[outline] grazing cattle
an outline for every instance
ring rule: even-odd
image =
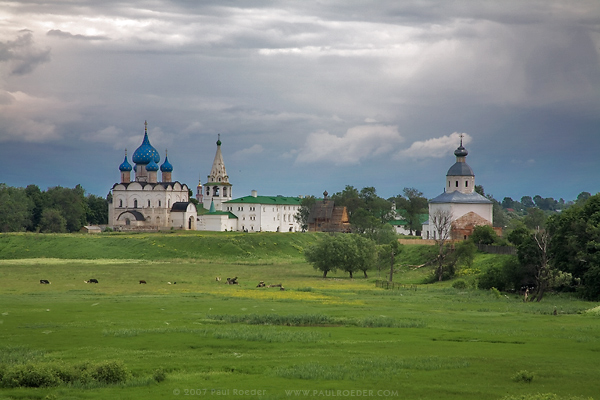
[[[274,287],[280,287],[281,289],[282,285],[283,284],[276,284],[272,285],[268,285],[269,288]]]
[[[95,284],[99,283],[97,279],[92,278],[87,281],[83,281],[86,283],[97,283]]]
[[[219,282],[221,281],[221,278],[220,277],[216,277],[216,281]]]
[[[139,280],[139,284],[145,284],[148,283],[144,280]]]
[[[238,284],[237,279],[239,278],[235,277],[233,278],[227,278],[227,284],[233,285],[237,285]]]
[[[40,284],[50,284],[50,281],[48,280],[42,279],[41,281],[40,279]]]
[[[285,289],[282,285],[280,288],[281,291],[284,291]]]
[[[265,281],[260,281],[258,285],[256,286],[259,287],[264,287],[266,286],[264,282]]]

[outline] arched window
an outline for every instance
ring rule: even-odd
[[[213,188],[213,196],[218,197],[219,195],[219,187],[215,186]]]
[[[119,201],[119,207],[123,207],[123,201],[121,198]]]
[[[458,189],[459,185],[458,181],[456,181],[455,185]]]
[[[134,201],[134,208],[137,208],[138,206],[138,202],[136,198]]]
[[[151,206],[151,202],[149,199],[147,203],[148,205],[149,208]]]
[[[210,194],[210,189],[208,186],[206,189],[206,195],[209,196]]]
[[[226,197],[227,195],[227,189],[225,186],[223,189],[223,196]]]
[[[129,218],[128,218],[125,219],[125,223],[128,227],[131,223]]]
[[[465,181],[465,187],[468,187],[468,181]]]
[[[162,206],[161,201],[160,199],[158,202],[158,206],[161,207]]]

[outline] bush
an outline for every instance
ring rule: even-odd
[[[512,379],[516,382],[520,382],[531,383],[534,377],[534,373],[530,372],[526,370],[521,370],[514,375]]]
[[[21,387],[49,387],[59,385],[61,382],[54,369],[47,365],[39,364],[26,364],[24,365],[19,365],[7,370],[2,378],[2,387],[10,388]]]
[[[491,226],[484,225],[482,226],[476,226],[473,231],[473,232],[469,238],[473,243],[480,244],[490,245],[494,244],[498,240],[498,236],[494,230]]]
[[[496,298],[500,298],[501,297],[501,293],[500,292],[497,288],[493,287],[491,288],[490,289],[490,293],[496,297]]]
[[[97,381],[101,383],[111,384],[115,384],[124,382],[132,376],[125,366],[121,361],[109,361],[98,364],[92,374],[93,378]]]
[[[452,287],[459,290],[464,290],[468,288],[468,285],[466,281],[462,279],[457,279],[454,283],[453,281]]]
[[[154,371],[153,376],[153,380],[155,380],[157,382],[161,382],[165,380],[166,378],[166,373],[162,368]]]

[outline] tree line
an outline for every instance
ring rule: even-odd
[[[22,232],[26,231],[50,233],[77,232],[85,225],[91,225],[108,224],[108,203],[107,199],[91,194],[86,195],[85,190],[79,185],[71,189],[58,186],[50,188],[42,192],[37,185],[30,185],[25,188],[12,187],[0,182],[0,232]]]
[[[386,199],[378,196],[375,187],[366,187],[360,190],[347,184],[343,191],[335,193],[330,197],[336,206],[346,207],[352,232],[361,234],[374,239],[379,243],[390,241],[394,233],[393,228],[388,222],[401,218],[407,221],[407,228],[412,233],[421,232],[421,223],[419,215],[428,213],[428,201],[419,190],[412,188],[404,188],[403,193]],[[308,230],[308,221],[311,209],[317,200],[315,196],[308,196],[302,199],[301,206],[296,218],[304,231]]]

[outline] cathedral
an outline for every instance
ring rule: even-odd
[[[472,169],[466,162],[468,151],[463,147],[462,136],[460,146],[455,150],[456,162],[449,169],[446,176],[444,193],[429,201],[429,217],[431,218],[438,210],[449,211],[451,215],[452,223],[449,239],[460,240],[466,239],[472,234],[474,227],[484,225],[493,226],[493,202],[475,191],[475,177]],[[428,221],[423,224],[422,234],[424,239],[436,239],[436,228]]]
[[[219,136],[214,160],[205,185],[199,182],[196,188],[197,205],[190,201],[188,186],[172,179],[173,167],[169,160],[165,151],[165,161],[159,166],[161,158],[157,150],[151,145],[145,124],[144,139],[132,156],[133,166],[129,163],[126,151],[124,161],[119,167],[122,182],[113,185],[109,207],[109,227],[121,231],[155,231],[175,229],[182,230],[258,232],[262,231],[293,232],[301,230],[299,223],[295,218],[301,203],[301,197],[267,196],[259,196],[256,191],[252,191],[251,195],[234,199],[232,188],[225,166],[221,149],[222,143]],[[132,169],[135,174],[134,180],[130,179]]]
[[[161,158],[158,152],[150,143],[147,131],[147,123],[145,123],[145,131],[142,143],[135,151],[132,156],[133,166],[128,162],[127,151],[123,162],[119,167],[121,175],[121,182],[114,185],[111,191],[112,197],[109,207],[109,226],[116,230],[139,231],[153,231],[173,229],[196,230],[197,211],[194,204],[189,201],[189,190],[188,186],[172,179],[173,168],[165,151],[165,161],[159,166]],[[134,173],[134,180],[130,179],[132,169]],[[159,168],[161,173],[158,180]]]

